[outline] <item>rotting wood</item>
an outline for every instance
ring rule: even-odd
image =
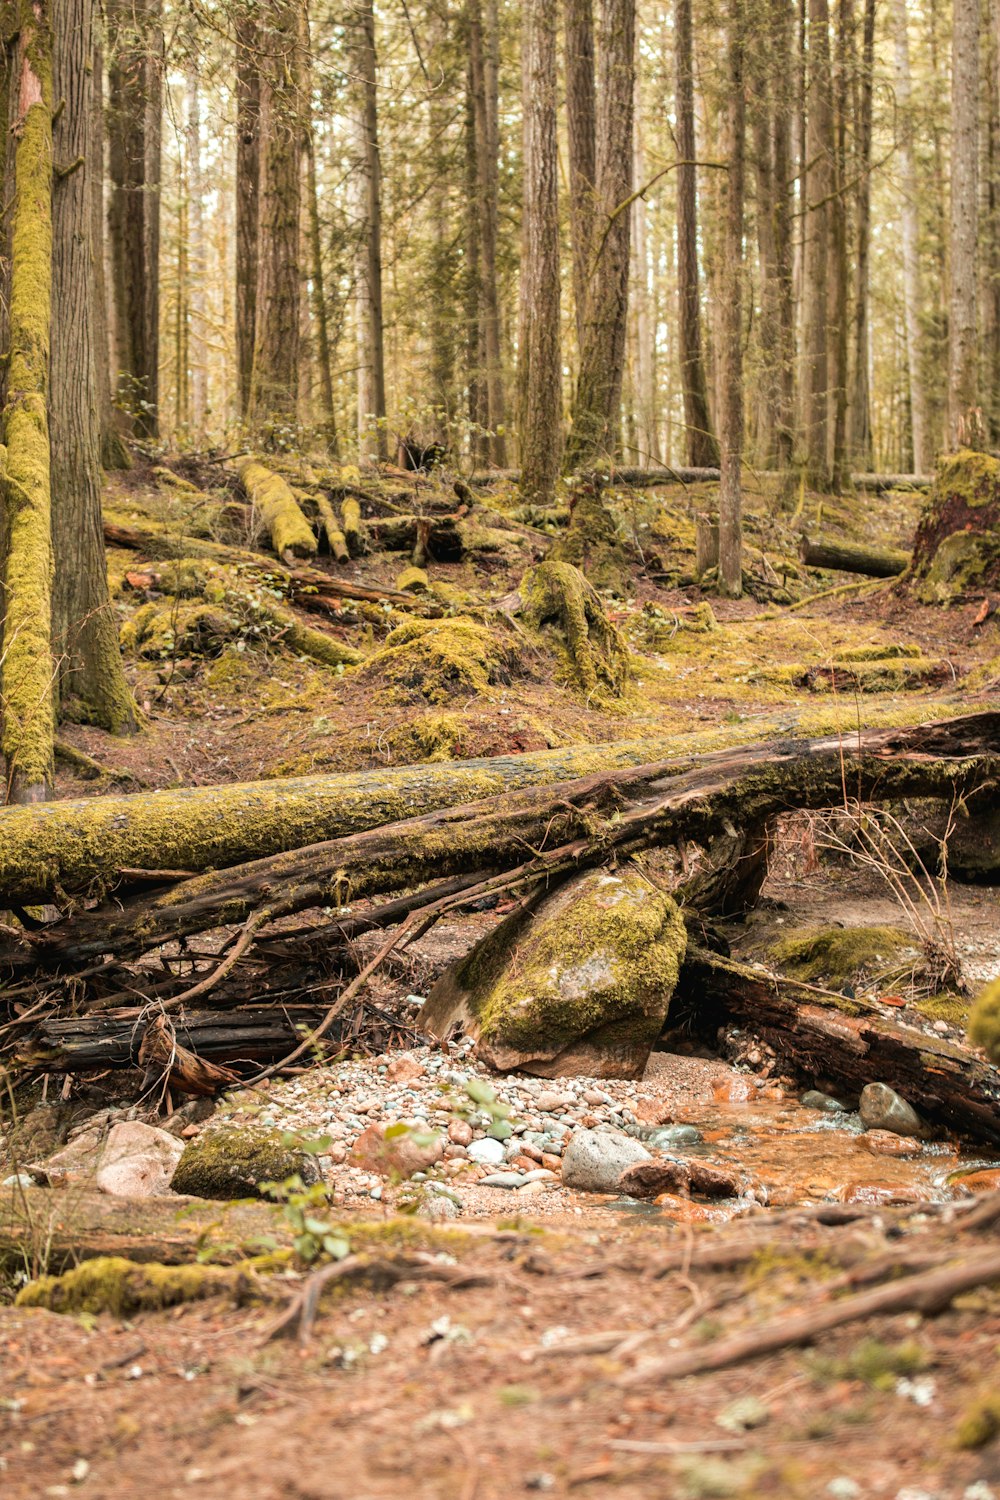
[[[894,549],[878,549],[831,539],[812,539],[805,535],[801,538],[799,550],[802,561],[810,567],[859,574],[876,578],[892,578],[904,573],[910,562],[910,554]]]

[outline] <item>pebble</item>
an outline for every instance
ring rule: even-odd
[[[817,1090],[809,1090],[801,1096],[800,1102],[803,1107],[834,1113],[841,1112],[849,1112],[849,1106],[840,1099]]]
[[[910,1104],[886,1083],[873,1083],[866,1086],[861,1093],[859,1110],[862,1122],[867,1129],[879,1129],[889,1131],[901,1136],[918,1136],[925,1132],[924,1122]]]
[[[473,1160],[482,1164],[498,1164],[504,1160],[505,1150],[502,1142],[489,1136],[479,1140],[474,1140],[467,1148],[467,1155]]]
[[[856,1140],[858,1145],[873,1154],[887,1157],[900,1158],[912,1157],[921,1154],[922,1150],[920,1143],[886,1130],[873,1129],[867,1131]]]
[[[527,1180],[525,1174],[512,1171],[504,1171],[490,1174],[480,1179],[480,1186],[511,1189],[523,1186]]]
[[[449,1141],[458,1146],[467,1147],[473,1142],[473,1128],[466,1120],[455,1119],[450,1122],[447,1132]]]
[[[681,1124],[655,1128],[645,1136],[646,1145],[659,1149],[671,1147],[686,1146],[703,1143],[704,1136],[694,1125]]]

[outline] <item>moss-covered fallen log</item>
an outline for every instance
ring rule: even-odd
[[[910,560],[908,553],[895,549],[878,549],[831,539],[813,539],[803,535],[799,548],[802,561],[810,567],[846,572],[879,578],[889,578],[901,575],[906,569]]]
[[[782,1068],[856,1097],[867,1083],[880,1080],[897,1089],[927,1121],[971,1140],[1000,1142],[1000,1071],[967,1047],[909,1025],[861,999],[823,993],[814,987],[690,947],[673,1002],[671,1019],[687,1013],[714,1038],[718,1024],[731,1017],[746,1023],[777,1055]]]
[[[316,538],[291,488],[283,478],[253,458],[240,460],[236,467],[240,481],[254,506],[278,556],[310,556],[317,551]]]
[[[0,899],[9,904],[33,903],[67,893],[123,884],[123,869],[205,871],[312,844],[452,804],[468,802],[529,786],[553,784],[607,768],[641,765],[670,753],[669,743],[659,740],[633,740],[610,745],[574,747],[515,756],[393,768],[350,774],[303,777],[59,801],[31,809],[0,809]]]
[[[247,923],[249,928],[314,906],[340,906],[368,895],[394,892],[479,869],[520,870],[520,878],[535,880],[636,852],[650,845],[692,841],[703,846],[726,828],[762,829],[772,817],[793,808],[837,806],[844,798],[890,800],[911,796],[962,798],[1000,775],[1000,713],[987,712],[909,729],[866,731],[854,736],[762,744],[700,757],[686,771],[671,762],[601,772],[554,786],[538,786],[431,813],[182,881],[158,893],[107,903],[32,933],[2,953],[2,961],[16,969],[41,964],[72,967],[109,952],[120,958],[138,955],[164,942],[223,925]]]

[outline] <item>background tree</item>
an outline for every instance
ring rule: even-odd
[[[951,446],[979,446],[985,433],[980,400],[977,331],[977,246],[979,207],[979,146],[980,0],[953,0],[951,148],[951,180],[949,339],[949,438]]]
[[[677,209],[678,303],[681,383],[683,391],[687,462],[694,466],[714,466],[720,457],[708,407],[707,385],[702,351],[700,282],[698,264],[697,181],[694,113],[692,13],[691,0],[677,0],[675,12],[677,175]]]

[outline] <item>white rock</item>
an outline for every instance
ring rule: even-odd
[[[113,1196],[140,1198],[162,1196],[170,1193],[170,1182],[184,1149],[184,1142],[163,1130],[135,1121],[116,1123],[110,1131],[98,1164],[95,1181],[99,1190]]]
[[[634,1138],[613,1133],[605,1128],[597,1130],[578,1130],[566,1147],[563,1157],[562,1178],[564,1185],[586,1191],[615,1192],[622,1172],[631,1165],[650,1159],[650,1153]]]
[[[473,1141],[467,1148],[468,1157],[482,1164],[497,1165],[505,1159],[505,1148],[503,1143],[490,1137],[486,1137],[482,1139]]]

